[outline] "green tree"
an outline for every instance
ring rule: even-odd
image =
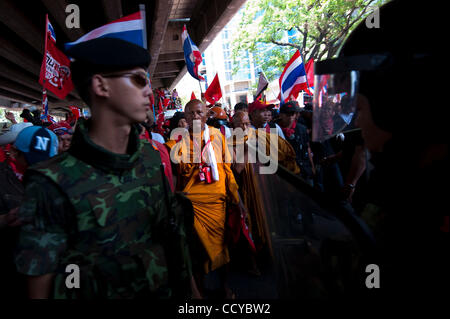
[[[248,51],[252,53],[256,63],[262,68],[270,80],[279,75],[296,48],[299,50],[304,60],[307,61],[312,58],[317,61],[335,56],[341,44],[353,29],[372,12],[372,8],[380,6],[390,0],[248,0],[244,9],[239,27],[233,35],[233,60],[238,61],[242,52]],[[294,30],[299,31],[293,36],[288,38],[288,32]]]

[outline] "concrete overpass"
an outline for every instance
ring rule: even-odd
[[[61,50],[65,42],[73,41],[93,29],[139,10],[139,4],[146,5],[146,18],[148,49],[153,60],[149,68],[153,87],[173,87],[186,72],[181,40],[182,26],[186,24],[189,34],[202,52],[245,2],[245,0],[73,0],[42,0],[28,1],[0,0],[0,98],[21,103],[32,104],[41,107],[42,89],[38,82],[44,47],[45,15],[47,13],[56,33],[57,45]],[[74,91],[64,100],[60,100],[52,94],[49,95],[49,108],[56,110],[72,105],[85,106]],[[80,10],[80,28],[68,29],[65,24],[67,15],[66,8],[68,4],[77,4]]]

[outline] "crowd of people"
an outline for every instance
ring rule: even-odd
[[[21,116],[28,121],[20,124],[10,117],[10,130],[0,136],[0,210],[1,298],[239,298],[229,284],[230,265],[236,265],[252,276],[261,276],[264,260],[270,254],[272,233],[264,204],[265,190],[258,182],[257,159],[252,158],[252,141],[265,141],[265,156],[275,156],[280,167],[309,187],[334,202],[350,204],[355,212],[369,227],[379,244],[381,265],[386,267],[387,286],[394,292],[400,287],[409,287],[407,276],[414,270],[436,268],[433,279],[445,269],[445,246],[436,232],[441,216],[437,213],[445,195],[434,183],[448,175],[448,144],[441,133],[442,126],[427,125],[426,139],[414,140],[404,132],[407,125],[403,111],[389,109],[373,88],[373,83],[386,76],[408,71],[408,64],[383,67],[379,73],[361,72],[359,96],[352,105],[349,95],[327,101],[320,111],[320,127],[328,138],[318,141],[313,139],[314,111],[312,100],[307,100],[302,107],[294,100],[276,105],[258,101],[236,104],[231,114],[219,104],[209,105],[195,98],[159,126],[148,99],[152,95],[147,74],[150,58],[148,51],[122,40],[102,37],[74,45],[67,53],[74,59],[71,67],[74,85],[81,97],[90,107],[92,117],[67,120],[49,125],[39,121],[39,115],[24,111]],[[395,1],[385,11],[386,29],[373,33],[361,27],[346,41],[341,58],[389,51],[393,54],[414,56],[415,46],[398,48],[396,33],[386,36],[392,29],[389,18],[395,17],[399,8]],[[67,285],[67,266],[73,264],[80,268],[80,289],[70,289]],[[401,263],[414,261],[421,240],[429,244],[422,253],[424,259],[405,273]],[[413,214],[412,207],[430,210],[422,215]],[[430,287],[430,281],[418,279],[418,287]],[[158,98],[168,98],[162,89],[155,93]],[[216,275],[218,284],[212,286],[207,280]],[[420,232],[419,224],[426,238],[416,239]],[[413,196],[426,193],[427,201]],[[436,63],[426,58],[418,64]],[[313,218],[309,211],[299,218]],[[398,194],[399,189],[409,192],[407,196]],[[416,105],[416,101],[408,100],[409,107]],[[407,177],[412,174],[416,177],[413,182]],[[170,98],[177,99],[175,91]]]
[[[169,88],[160,87],[156,89],[155,90],[154,94],[155,98],[155,103],[161,110],[164,109],[174,109],[181,108],[181,100],[175,88],[171,93],[168,89]]]

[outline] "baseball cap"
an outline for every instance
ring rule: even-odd
[[[23,153],[29,165],[32,165],[38,162],[46,160],[56,155],[58,151],[58,139],[56,135],[51,131],[45,128],[38,126],[32,126],[24,129],[19,133],[15,141],[14,145],[17,149]]]
[[[290,101],[280,106],[280,113],[285,113],[300,112],[301,110],[297,102],[295,101]]]
[[[255,100],[254,102],[248,104],[248,109],[249,113],[251,113],[256,110],[264,109],[269,107],[273,107],[276,105],[272,104],[267,104],[259,100]]]
[[[11,126],[7,132],[1,135],[0,136],[0,145],[4,145],[12,143],[15,141],[19,133],[24,129],[28,127],[33,126],[33,124],[28,122],[22,122],[24,123],[19,123],[11,125]]]

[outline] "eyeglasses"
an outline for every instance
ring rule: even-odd
[[[126,73],[120,73],[106,74],[102,74],[102,76],[107,78],[110,77],[129,77],[135,85],[139,87],[139,88],[143,88],[148,85],[150,83],[148,75],[142,72],[130,72]]]

